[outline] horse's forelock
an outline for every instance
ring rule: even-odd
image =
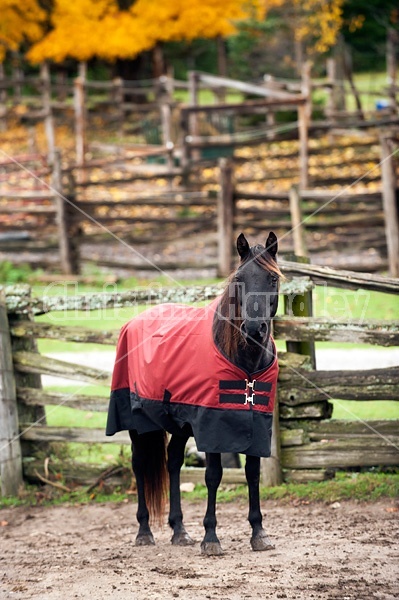
[[[252,261],[266,271],[269,271],[275,274],[280,278],[284,278],[284,277],[279,268],[277,263],[261,243],[252,247],[248,256],[244,262],[243,265]]]

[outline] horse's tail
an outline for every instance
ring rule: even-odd
[[[168,483],[167,454],[166,450],[167,444],[167,436],[165,431],[155,431],[141,436],[140,437],[142,456],[142,464],[144,480],[144,490],[147,507],[149,511],[151,521],[161,524],[164,514],[168,491]]]

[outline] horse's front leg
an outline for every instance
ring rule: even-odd
[[[252,529],[251,546],[254,551],[261,551],[274,549],[274,546],[268,537],[262,526],[262,516],[260,508],[260,497],[259,493],[260,473],[260,457],[248,456],[246,458],[245,472],[248,485],[249,501],[249,512],[248,519],[251,525]]]
[[[170,485],[170,501],[169,524],[173,531],[173,535],[171,541],[173,545],[178,545],[185,546],[194,544],[193,540],[187,533],[183,524],[183,516],[181,507],[180,484],[180,473],[184,460],[184,453],[189,434],[183,436],[172,435],[171,439],[168,446],[168,466]]]
[[[139,523],[139,530],[135,542],[135,546],[150,545],[154,545],[155,543],[154,538],[149,525],[149,513],[145,496],[145,483],[144,479],[145,467],[145,452],[142,437],[138,435],[136,431],[131,430],[129,433],[132,443],[132,467],[135,475],[137,488],[138,502],[137,519]]]
[[[206,455],[206,465],[205,480],[208,491],[207,509],[203,523],[205,528],[205,535],[201,545],[201,550],[202,554],[211,555],[221,555],[223,552],[220,542],[216,534],[216,527],[217,523],[216,516],[216,500],[217,490],[221,482],[223,471],[221,463],[221,454],[210,453]]]

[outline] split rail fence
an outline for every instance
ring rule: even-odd
[[[399,324],[386,321],[333,320],[311,317],[311,298],[313,286],[322,283],[352,289],[378,290],[390,294],[399,292],[399,280],[375,276],[336,271],[292,262],[282,262],[282,269],[289,278],[281,286],[286,314],[275,319],[274,330],[275,339],[286,341],[287,351],[279,354],[280,370],[278,389],[278,416],[275,420],[273,458],[263,460],[263,482],[276,484],[282,471],[287,480],[323,480],[336,469],[399,465],[399,450],[398,420],[346,421],[331,419],[333,411],[332,399],[357,401],[399,400],[399,366],[380,369],[319,371],[314,365],[314,343],[322,341],[363,343],[386,347],[399,346]],[[107,465],[96,466],[79,463],[54,464],[42,458],[51,454],[49,444],[64,443],[131,443],[125,433],[107,439],[103,429],[46,426],[45,411],[47,407],[61,404],[79,410],[104,413],[107,409],[106,397],[62,393],[43,388],[41,376],[46,375],[95,384],[109,385],[110,372],[41,355],[37,349],[37,339],[54,339],[82,344],[91,343],[115,346],[118,332],[73,326],[63,326],[37,320],[37,316],[62,311],[84,311],[112,309],[169,301],[188,302],[204,301],[216,297],[221,291],[220,286],[140,290],[119,293],[37,298],[32,297],[28,285],[6,287],[0,291],[0,350],[2,354],[0,373],[0,445],[1,491],[3,495],[15,494],[24,479],[36,481],[61,477],[67,482],[92,483],[116,473],[115,467]],[[184,478],[193,481],[203,480],[203,469],[184,469]],[[226,476],[230,481],[241,482],[245,479],[243,470],[226,471]],[[36,457],[40,449],[42,459]]]
[[[316,255],[321,252],[334,250],[339,254],[342,248],[349,246],[361,254],[372,248],[380,258],[375,267],[381,270],[388,267],[392,276],[399,276],[398,160],[394,157],[398,150],[398,137],[393,132],[381,135],[382,185],[379,191],[354,193],[340,189],[301,189],[295,186],[289,191],[259,191],[260,179],[235,177],[233,159],[220,158],[218,180],[207,181],[202,176],[195,182],[185,183],[182,170],[163,166],[155,170],[135,164],[135,160],[124,157],[106,161],[93,161],[83,169],[61,167],[61,157],[57,151],[51,170],[35,155],[18,158],[18,165],[23,165],[28,169],[17,173],[15,162],[0,164],[0,178],[4,180],[0,195],[0,250],[2,257],[16,263],[27,262],[37,267],[58,268],[65,274],[79,273],[82,261],[117,267],[122,264],[133,270],[148,269],[148,263],[141,262],[132,254],[121,258],[120,251],[105,251],[117,235],[129,244],[159,243],[160,252],[167,243],[199,234],[210,234],[213,250],[206,256],[162,259],[157,261],[161,269],[208,268],[225,277],[230,272],[235,235],[243,229],[254,237],[272,227],[279,236],[283,252]],[[300,231],[307,250],[297,247],[295,237]],[[37,171],[32,190],[31,174]],[[81,181],[78,175],[83,171],[85,175]],[[265,185],[269,175],[263,174]]]

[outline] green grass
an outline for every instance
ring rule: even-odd
[[[199,104],[214,104],[218,102],[215,98],[215,94],[211,90],[207,89],[199,89],[197,98]],[[237,91],[226,91],[226,102],[231,103],[240,103],[244,101],[244,96],[241,92]],[[188,103],[189,101],[189,91],[182,89],[175,89],[174,92],[174,99],[179,102]]]
[[[360,96],[361,105],[364,111],[376,111],[375,105],[377,100],[382,99],[388,99],[386,94],[383,89],[387,87],[387,77],[386,72],[371,72],[365,73],[354,74],[354,84]],[[321,89],[315,89],[312,94],[313,101],[315,108],[320,104],[325,106],[328,98],[328,91]],[[351,111],[357,109],[356,102],[350,87],[349,83],[345,80],[346,100],[346,108]],[[379,95],[371,95],[376,93]]]
[[[293,501],[297,500],[313,502],[331,502],[347,500],[374,501],[384,497],[396,498],[399,493],[399,473],[390,474],[384,473],[353,473],[337,472],[335,479],[322,482],[314,482],[301,484],[295,483],[287,483],[274,487],[261,487],[261,500]],[[218,493],[218,502],[228,502],[248,498],[247,485],[237,486],[222,486]],[[202,500],[207,498],[206,486],[198,485],[192,493],[187,493],[186,497],[192,500]]]
[[[313,295],[314,315],[318,317],[323,317],[346,321],[355,320],[379,319],[391,321],[399,319],[399,303],[395,294],[386,294],[379,292],[360,290],[347,290],[325,286],[317,286],[314,291]]]
[[[355,473],[351,474],[338,472],[335,479],[323,482],[303,484],[286,483],[276,487],[261,487],[261,500],[266,500],[301,503],[316,502],[330,503],[339,501],[352,500],[366,502],[372,502],[386,498],[397,498],[399,494],[399,473]],[[107,491],[97,490],[89,496],[83,488],[78,488],[70,493],[61,492],[54,489],[42,491],[35,486],[27,486],[18,497],[0,497],[0,508],[22,505],[56,505],[65,503],[86,504],[93,502],[128,502],[129,498],[136,501],[136,496],[121,488],[111,489]],[[248,494],[247,486],[243,485],[237,486],[222,484],[219,489],[217,500],[220,503],[239,501],[247,502]],[[205,502],[207,495],[207,488],[203,485],[197,484],[193,492],[181,494],[188,502]]]
[[[399,419],[399,402],[393,401],[357,401],[335,400],[331,402],[334,406],[333,411],[333,419],[359,420],[378,420]]]
[[[83,411],[65,406],[48,406],[46,409],[46,417],[48,426],[61,427],[105,428],[107,416],[106,413]]]

